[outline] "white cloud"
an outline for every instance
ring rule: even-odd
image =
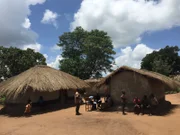
[[[52,10],[46,9],[44,13],[44,15],[41,21],[42,23],[47,24],[53,24],[55,28],[56,27],[57,28],[58,27],[56,19],[57,19],[59,15],[55,12],[50,11]]]
[[[2,45],[6,47],[13,46],[20,47],[21,49],[23,45],[32,44],[36,44],[36,42],[38,35],[34,31],[30,29],[30,20],[28,20],[28,16],[29,16],[31,12],[30,7],[32,5],[41,4],[46,1],[44,0],[18,0],[18,2],[12,2],[12,0],[0,0],[0,10],[1,8],[0,17],[1,15],[0,22],[0,45]],[[26,19],[26,25],[23,26],[22,24],[23,24]]]
[[[36,44],[31,44],[25,45],[21,48],[25,50],[28,48],[32,49],[36,52],[40,52],[40,51],[42,47],[42,45],[38,43],[34,43]]]
[[[51,49],[53,51],[60,51],[61,49],[61,47],[60,47],[55,44]]]
[[[146,54],[152,53],[154,50],[154,49],[148,47],[144,44],[138,44],[133,50],[131,47],[127,47],[123,49],[121,49],[121,52],[120,52],[118,57],[116,58],[115,59],[116,66],[114,66],[114,69],[118,69],[116,68],[124,65],[136,68],[140,68],[141,63],[142,59],[146,56]]]
[[[31,23],[29,19],[30,18],[25,18],[25,20],[23,24],[22,25],[24,28],[29,29],[31,25]]]
[[[43,55],[46,59],[47,61],[48,55],[47,54],[43,54]]]
[[[180,0],[159,0],[159,2],[152,0],[149,1],[145,0],[83,0],[80,7],[78,11],[74,16],[74,22],[71,23],[71,31],[77,26],[81,26],[87,30],[95,29],[95,28],[106,31],[112,37],[113,43],[116,48],[135,43],[139,43],[141,40],[141,35],[146,32],[151,32],[171,28],[175,26],[180,26]]]
[[[54,68],[59,69],[59,61],[63,59],[61,55],[58,55],[55,60],[55,61],[48,63],[47,65]]]
[[[30,5],[42,4],[47,0],[27,0],[27,4]]]

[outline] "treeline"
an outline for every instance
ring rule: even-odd
[[[175,75],[180,73],[180,56],[178,54],[180,50],[180,48],[177,46],[166,46],[166,47],[161,49],[158,51],[154,51],[150,54],[148,54],[142,59],[141,68],[144,69],[151,71],[157,72],[164,75],[168,76],[171,75]]]
[[[0,81],[3,81],[1,80],[6,79],[19,74],[24,71],[36,65],[42,64],[40,65],[46,65],[46,60],[44,56],[42,54],[31,49],[23,50],[19,49],[14,47],[6,48],[2,46],[0,46]]]
[[[60,62],[59,69],[70,74],[78,77],[82,79],[97,78],[102,77],[103,72],[112,71],[113,64],[115,64],[113,56],[115,53],[111,39],[106,32],[98,30],[94,30],[88,31],[85,30],[81,27],[77,27],[74,31],[70,32],[66,32],[59,37],[59,42],[60,43],[56,44],[62,48],[62,54],[61,54],[63,58]],[[19,74],[24,71],[36,65],[46,65],[46,59],[42,54],[31,49],[23,50],[14,47],[6,48],[0,45],[0,82],[2,79],[6,79]],[[154,51],[150,54],[147,54],[142,60],[141,65],[141,69],[145,69],[151,71],[157,72],[167,76],[177,74],[180,72],[180,57],[178,54],[180,50],[178,46],[167,46],[158,51]]]

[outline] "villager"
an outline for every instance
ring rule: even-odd
[[[25,107],[24,115],[27,115],[25,116],[30,115],[32,106],[32,103],[30,99],[29,99]]]
[[[76,108],[76,115],[80,115],[79,111],[81,102],[81,96],[78,90],[77,89],[74,96]]]
[[[134,105],[135,103],[134,108],[134,113],[139,115],[139,114],[141,110],[141,102],[139,98],[137,97],[135,97],[133,101]]]
[[[154,94],[151,94],[149,98],[150,98],[150,102],[152,113],[155,114],[156,113],[159,102],[158,101]]]
[[[148,99],[147,95],[143,95],[145,96],[143,97],[141,106],[142,110],[142,115],[144,115],[144,111],[147,110],[149,111],[149,115],[152,115],[151,111],[151,107],[150,102]]]
[[[122,105],[122,114],[125,115],[126,113],[125,114],[126,101],[127,100],[125,94],[125,93],[126,92],[122,91],[121,99]]]

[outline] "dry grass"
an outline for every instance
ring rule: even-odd
[[[35,91],[45,92],[46,91],[51,92],[59,90],[72,90],[81,89],[89,87],[89,85],[84,81],[78,78],[71,75],[44,65],[38,65],[18,75],[11,78],[6,81],[1,83],[0,86],[0,93],[6,95],[7,97],[16,98],[19,94],[23,94],[27,92],[28,90]]]
[[[173,79],[179,82],[180,82],[180,75],[177,75],[173,77]]]

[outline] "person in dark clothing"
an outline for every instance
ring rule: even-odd
[[[125,114],[126,101],[127,100],[125,94],[125,93],[126,92],[122,91],[121,99],[122,105],[122,114],[125,115],[126,113]]]
[[[77,90],[74,96],[75,103],[76,107],[76,115],[80,115],[79,111],[81,102],[81,97],[78,91],[79,90]]]
[[[99,108],[101,104],[102,103],[101,98],[98,92],[95,97],[95,101],[97,104]]]
[[[144,115],[144,111],[147,110],[149,111],[149,115],[152,115],[151,110],[150,102],[149,101],[147,95],[144,95],[144,96],[141,103],[143,103],[141,105],[142,111],[142,115]]]
[[[141,102],[139,98],[137,97],[135,97],[133,101],[135,105],[134,106],[134,113],[139,115],[141,108]]]
[[[45,106],[44,101],[44,100],[42,96],[40,96],[38,101],[38,105],[39,105],[41,111],[45,110],[44,109],[44,104]]]
[[[39,100],[38,102],[41,107],[44,105],[44,100],[42,96],[41,97],[40,95]]]
[[[157,99],[154,94],[151,94],[149,98],[150,100],[150,102],[152,114],[155,114],[156,112],[157,107],[159,103]]]

